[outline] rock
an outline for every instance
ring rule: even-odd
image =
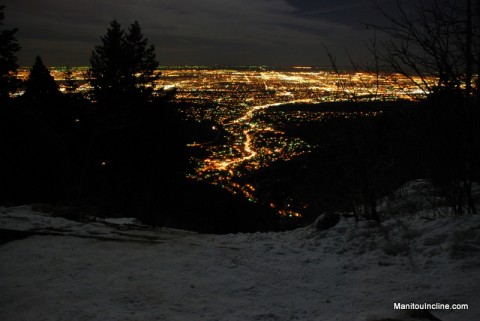
[[[315,228],[320,231],[329,229],[335,226],[339,223],[341,217],[338,213],[326,212],[325,212],[318,217],[314,224]]]

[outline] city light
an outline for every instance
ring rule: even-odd
[[[185,67],[158,70],[161,76],[156,83],[155,89],[175,90],[175,102],[191,103],[190,107],[179,109],[184,118],[198,122],[211,121],[211,130],[219,133],[213,142],[190,142],[186,146],[203,150],[203,158],[192,161],[199,166],[186,177],[222,187],[234,195],[242,195],[250,201],[256,201],[255,187],[243,178],[249,174],[280,161],[287,161],[310,152],[316,148],[299,138],[287,136],[280,128],[323,121],[335,118],[376,117],[383,111],[360,111],[356,112],[308,110],[277,110],[273,107],[289,104],[306,104],[313,105],[328,102],[357,101],[386,101],[402,99],[414,100],[424,96],[424,91],[409,79],[398,74],[378,74],[363,72],[351,72],[337,73],[307,66],[297,66],[289,69],[271,70],[266,68],[230,69]],[[88,92],[91,88],[86,80],[87,68],[72,68],[72,75],[79,85],[77,92]],[[61,89],[65,89],[65,69],[55,67],[51,72]],[[268,205],[276,209],[280,215],[288,217],[300,217],[300,213],[273,203]],[[23,69],[18,74],[20,79],[26,79],[29,70]],[[437,79],[429,78],[427,82],[432,85]],[[102,167],[107,166],[107,162],[101,162]],[[420,79],[414,79],[417,83],[421,83]]]

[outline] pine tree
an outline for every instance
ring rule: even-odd
[[[110,101],[121,100],[127,84],[130,80],[128,74],[128,70],[125,59],[125,37],[124,32],[118,22],[115,19],[110,25],[105,36],[101,37],[102,44],[95,47],[90,59],[91,66],[89,78],[93,89],[94,98],[99,101]]]
[[[58,97],[60,93],[59,88],[53,77],[43,63],[42,59],[37,55],[35,62],[30,71],[29,77],[26,82],[26,88],[24,96],[25,98],[38,101],[43,101],[53,99]]]
[[[128,56],[129,67],[130,67],[129,73],[135,77],[134,81],[135,85],[134,89],[136,94],[140,94],[143,96],[149,96],[153,91],[155,79],[158,79],[158,73],[156,76],[155,71],[158,67],[158,62],[155,55],[155,47],[152,45],[148,45],[148,39],[143,36],[139,23],[136,20],[129,28],[128,33],[126,36],[126,53]]]
[[[103,102],[121,102],[142,99],[148,100],[152,93],[152,87],[156,77],[155,70],[158,66],[155,56],[155,49],[153,45],[148,45],[148,40],[143,36],[140,25],[136,22],[131,25],[127,35],[115,19],[110,25],[105,36],[101,37],[102,44],[95,47],[90,59],[91,66],[90,75],[90,82],[93,88],[93,93],[96,100]]]
[[[17,62],[17,58],[14,54],[20,50],[20,48],[15,37],[16,29],[11,29],[7,30],[0,30],[0,102],[9,99],[10,93],[14,93],[19,83],[16,77],[16,71],[18,67]],[[3,26],[4,14],[4,10],[5,6],[0,6],[0,27]]]

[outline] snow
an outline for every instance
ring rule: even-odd
[[[399,201],[385,200],[380,207],[386,219],[381,225],[342,217],[336,226],[324,231],[308,227],[286,232],[218,235],[201,234],[185,231],[144,226],[132,219],[97,219],[86,222],[73,221],[37,211],[28,206],[0,209],[0,230],[30,232],[31,236],[0,245],[0,320],[21,320],[136,320],[351,320],[355,321],[392,320],[427,320],[410,317],[407,312],[393,309],[393,303],[468,303],[469,310],[436,310],[431,312],[441,320],[480,321],[480,215],[438,217],[434,220],[422,219],[428,211],[417,206],[413,212],[388,218],[388,209],[400,210]],[[414,183],[402,189],[413,191]]]

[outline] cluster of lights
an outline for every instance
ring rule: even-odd
[[[407,86],[407,79],[402,83],[397,76],[390,82],[387,77],[379,78],[372,74],[364,73],[334,74],[327,72],[312,71],[307,67],[300,67],[290,72],[263,71],[207,70],[196,70],[164,72],[163,83],[159,81],[159,87],[174,80],[177,91],[177,99],[183,101],[216,103],[215,108],[191,108],[184,110],[185,117],[199,121],[208,120],[217,123],[226,133],[227,143],[206,145],[202,147],[209,156],[199,160],[196,172],[191,178],[208,182],[222,187],[234,194],[240,194],[255,202],[254,188],[240,179],[247,174],[280,160],[286,161],[309,152],[315,147],[297,138],[288,137],[276,127],[287,124],[298,124],[322,121],[334,117],[338,118],[373,117],[378,116],[382,112],[330,112],[308,111],[272,111],[271,107],[285,104],[302,103],[310,104],[333,101],[349,101],[354,94],[358,100],[373,99],[383,100],[415,97],[417,88]],[[291,209],[275,205],[277,212],[284,217],[300,217],[300,213]]]
[[[297,138],[288,137],[279,129],[284,125],[299,125],[326,120],[335,117],[345,118],[378,116],[381,112],[355,112],[285,111],[277,111],[271,108],[279,105],[300,103],[313,104],[328,102],[355,100],[359,101],[407,99],[415,99],[424,92],[409,79],[397,74],[377,75],[372,73],[358,72],[335,73],[317,70],[307,66],[296,66],[290,71],[278,71],[261,68],[236,70],[232,69],[176,68],[161,70],[161,75],[154,88],[176,89],[175,99],[182,102],[207,103],[202,107],[196,104],[192,107],[181,110],[185,118],[201,122],[207,120],[215,123],[211,130],[217,131],[222,130],[227,134],[224,138],[226,142],[205,144],[193,142],[186,146],[204,149],[208,157],[197,160],[198,166],[194,174],[190,175],[192,179],[205,181],[222,187],[234,194],[240,194],[253,202],[257,201],[255,194],[255,187],[241,179],[247,174],[280,160],[286,161],[309,152],[316,148]],[[76,91],[85,92],[90,90],[86,77],[86,68],[72,68],[72,75],[79,85]],[[270,204],[280,215],[288,217],[299,217],[301,214],[288,208]],[[52,74],[64,91],[66,69],[51,69]],[[24,80],[28,77],[28,69],[19,70],[18,77]],[[103,161],[100,165],[105,168],[109,162]],[[432,83],[436,80],[432,78],[426,81]],[[419,83],[421,79],[414,79]]]

